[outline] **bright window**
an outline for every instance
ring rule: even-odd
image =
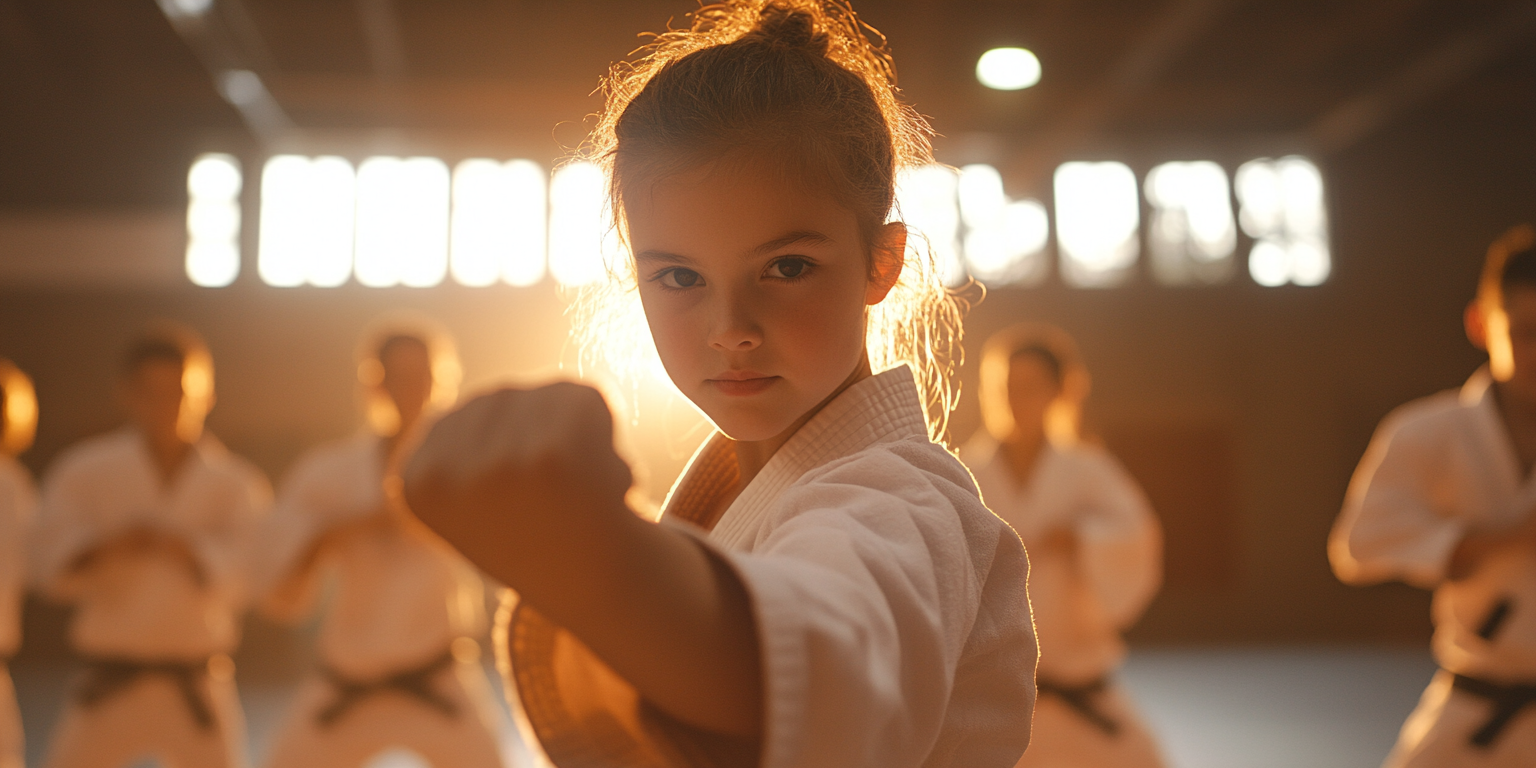
[[[185,256],[185,268],[190,281],[202,287],[220,287],[230,285],[239,275],[241,218],[240,195],[243,181],[239,160],[227,154],[204,154],[195,160],[188,172],[187,250]]]
[[[962,284],[966,278],[966,271],[959,254],[960,217],[958,201],[958,175],[953,169],[939,164],[932,164],[921,167],[901,170],[896,181],[897,209],[893,215],[908,227],[909,244],[921,247],[924,243],[931,249],[944,282],[952,286]]]
[[[1164,163],[1152,169],[1145,179],[1145,196],[1153,208],[1148,237],[1151,270],[1158,282],[1168,285],[1211,284],[1223,282],[1230,277],[1236,241],[1236,226],[1232,212],[1230,187],[1223,167],[1209,161]]]
[[[602,279],[617,251],[611,217],[608,211],[604,173],[595,164],[583,161],[562,165],[552,176],[549,189],[549,236],[548,249],[549,271],[560,285],[570,287],[585,285]]]
[[[518,286],[536,284],[544,276],[546,227],[545,174],[541,167],[531,161],[519,160],[502,163],[487,159],[470,159],[458,164],[453,174],[450,271],[457,282],[469,286],[487,286],[499,281]]]
[[[355,175],[351,163],[341,157],[325,156],[311,158],[294,155],[277,155],[267,161],[262,175],[258,259],[258,273],[267,285],[286,287],[307,284],[324,287],[336,286],[346,282],[352,272],[354,229]]]
[[[957,186],[958,205],[965,230],[962,249],[966,266],[976,278],[992,285],[1034,285],[1042,281],[1049,271],[1043,252],[1049,236],[1048,217],[1044,206],[1037,200],[1010,200],[1004,192],[1002,177],[994,167],[975,163],[961,168]]]
[[[1332,271],[1323,180],[1318,168],[1304,157],[1290,156],[1275,160],[1263,158],[1248,162],[1238,169],[1235,179],[1236,192],[1240,203],[1239,221],[1243,229],[1255,242],[1249,256],[1249,273],[1258,284],[1274,287],[1290,283],[1303,286],[1314,286],[1323,283]]]
[[[1130,276],[1139,253],[1138,229],[1140,204],[1135,175],[1128,166],[1118,162],[1067,162],[1056,169],[1054,184],[1058,243],[1063,278],[1070,285],[1087,288],[1111,287],[1125,282]]]
[[[447,166],[440,159],[425,157],[402,158],[373,156],[360,165],[357,176],[357,233],[354,271],[358,282],[368,287],[385,287],[400,284],[411,287],[429,287],[439,284],[447,273],[450,177]]]

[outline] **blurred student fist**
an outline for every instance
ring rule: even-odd
[[[561,551],[591,534],[600,517],[624,510],[624,498],[633,480],[628,467],[614,450],[612,417],[601,395],[593,387],[563,381],[531,390],[505,389],[476,398],[438,420],[403,467],[403,499],[418,519],[488,573],[510,584],[507,568],[528,560],[542,545],[546,552]]]

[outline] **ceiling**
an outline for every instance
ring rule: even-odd
[[[450,157],[486,154],[553,159],[583,135],[582,118],[600,106],[593,92],[608,66],[644,41],[637,33],[684,22],[690,0],[217,0],[202,15],[177,17],[162,10],[190,0],[0,0],[0,208],[167,207],[181,204],[186,163],[200,151],[230,151],[252,157],[279,150],[343,153],[428,152]],[[938,128],[941,160],[997,162],[1014,186],[1030,187],[1056,162],[1075,155],[1201,152],[1221,160],[1245,152],[1308,151],[1321,156],[1345,152],[1383,130],[1408,123],[1426,130],[1536,130],[1536,0],[864,0],[856,4],[867,21],[888,35],[906,95]],[[1020,93],[988,92],[971,75],[976,57],[985,49],[1003,43],[1031,47],[1045,65],[1042,84]],[[219,72],[254,71],[271,97],[266,114],[241,113],[220,95]]]

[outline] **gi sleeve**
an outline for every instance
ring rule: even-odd
[[[1080,550],[1079,562],[1085,580],[1112,622],[1120,628],[1127,628],[1136,621],[1160,588],[1162,579],[1162,532],[1150,504],[1132,477],[1108,454],[1100,454],[1090,465],[1092,476],[1086,486],[1090,490],[1087,502],[1072,522]]]
[[[1344,507],[1331,533],[1328,546],[1330,561],[1337,577],[1350,584],[1368,584],[1397,579],[1425,588],[1432,588],[1445,578],[1451,555],[1466,533],[1466,523],[1440,513],[1434,503],[1431,482],[1444,465],[1439,455],[1441,442],[1407,423],[1408,412],[1397,411],[1381,423],[1349,485]]]
[[[31,532],[31,579],[38,589],[56,599],[73,599],[80,584],[67,571],[71,563],[84,552],[99,542],[104,534],[91,513],[94,479],[90,466],[77,455],[66,454],[55,469],[46,477],[42,490],[37,518]]]
[[[977,512],[956,508],[957,488],[936,475],[914,472],[893,455],[876,455],[854,463],[834,464],[785,492],[777,511],[778,522],[765,542],[750,553],[727,553],[752,597],[763,659],[765,691],[765,734],[763,767],[918,766],[933,749],[946,720],[960,662],[980,613],[983,588],[999,544],[1018,546],[1016,536],[976,502]],[[1013,658],[998,658],[992,672],[1003,690],[1015,694],[1025,720],[1017,726],[1026,734],[1035,646],[1025,611],[1009,646]],[[976,756],[973,765],[1013,764],[1001,744],[997,755]]]

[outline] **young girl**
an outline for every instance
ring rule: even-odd
[[[479,575],[470,565],[386,506],[383,483],[386,466],[404,437],[437,407],[454,401],[459,367],[450,339],[425,321],[401,319],[385,322],[365,340],[358,373],[369,404],[370,430],[317,448],[302,457],[281,488],[264,536],[267,576],[276,583],[263,606],[277,618],[295,620],[313,611],[324,576],[335,575],[336,591],[327,606],[319,641],[320,670],[306,681],[286,723],[274,739],[268,762],[274,768],[356,768],[390,747],[408,748],[438,767],[499,768],[501,764],[496,707],[474,637],[484,630],[484,594]]]
[[[31,475],[13,457],[30,447],[35,432],[37,409],[30,378],[6,359],[0,359],[0,768],[23,768],[23,731],[6,662],[20,646],[20,607],[26,573],[26,535],[36,501]]]
[[[1161,765],[1155,744],[1128,699],[1109,678],[1126,653],[1120,633],[1137,619],[1160,584],[1161,532],[1150,507],[1133,480],[1108,453],[1079,441],[1078,416],[1089,381],[1071,338],[1055,327],[1024,325],[1002,331],[987,341],[982,362],[982,398],[985,430],[962,450],[962,458],[972,470],[988,505],[1021,534],[1031,556],[1030,595],[1040,646],[1035,736],[1019,767],[1154,768]]]
[[[946,378],[957,319],[931,260],[908,246],[904,225],[889,221],[897,166],[927,160],[925,126],[897,101],[887,60],[844,4],[738,1],[701,10],[690,30],[666,33],[640,62],[616,70],[591,154],[610,168],[613,208],[629,255],[618,272],[638,294],[659,358],[675,385],[720,429],[699,450],[666,501],[660,525],[641,520],[624,505],[630,472],[613,450],[611,417],[597,391],[570,383],[483,396],[441,420],[404,472],[403,497],[420,518],[523,599],[501,643],[531,732],[557,766],[758,765],[776,767],[1013,766],[1029,740],[1035,646],[1025,593],[1026,560],[1017,535],[983,506],[967,471],[933,439],[951,400]],[[612,293],[603,308],[622,308],[626,296]],[[589,322],[586,339],[614,326]]]

